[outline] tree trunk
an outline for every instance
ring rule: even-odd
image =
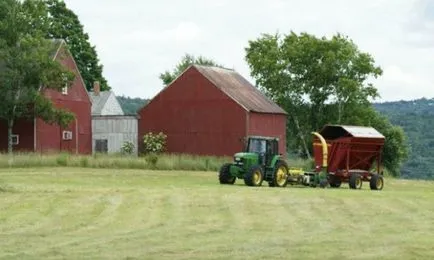
[[[8,122],[8,154],[11,155],[12,155],[13,151],[13,144],[12,140],[13,128],[14,121],[13,119],[9,119]]]
[[[298,135],[302,143],[303,149],[304,149],[307,156],[310,161],[311,157],[311,156],[305,140],[303,132],[301,130],[298,119],[295,115],[291,116],[293,117],[294,122],[297,129]]]

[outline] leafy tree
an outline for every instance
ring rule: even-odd
[[[134,98],[123,96],[118,96],[117,98],[123,110],[126,115],[136,115],[139,109],[140,109],[150,101],[147,99],[138,98]]]
[[[209,66],[223,67],[224,66],[218,64],[214,61],[210,59],[201,56],[197,57],[193,56],[195,55],[186,54],[176,66],[173,70],[172,72],[168,71],[163,72],[165,73],[160,74],[160,78],[165,86],[169,85],[172,82],[191,65],[194,64]]]
[[[264,34],[257,39],[250,41],[246,51],[246,59],[258,86],[289,113],[288,136],[289,141],[293,137],[298,140],[288,142],[290,148],[296,150],[300,147],[305,156],[310,157],[312,148],[307,145],[311,140],[311,132],[319,129],[327,123],[372,125],[371,120],[378,120],[378,115],[372,112],[370,100],[379,97],[377,90],[368,80],[382,75],[382,69],[375,65],[371,55],[360,51],[356,45],[348,38],[339,34],[334,35],[329,39],[325,37],[320,38],[307,33],[297,34],[293,32],[285,36]],[[388,154],[384,157],[390,158],[388,166],[392,171],[404,160],[405,151],[400,155],[398,150],[386,149]],[[383,124],[384,132],[390,133],[390,137],[397,144],[405,146],[398,129],[389,124]],[[393,162],[392,158],[397,158]]]
[[[39,117],[49,123],[56,123],[66,127],[74,119],[74,115],[62,109],[55,108],[51,101],[41,95],[41,87],[59,90],[74,79],[73,74],[65,70],[58,62],[53,60],[53,41],[44,39],[41,32],[35,32],[33,19],[28,13],[36,14],[40,17],[44,17],[43,9],[15,0],[6,0],[0,3],[0,35],[6,35],[0,39],[0,93],[0,118],[7,122],[8,132],[8,152],[12,154],[12,129],[17,119]]]
[[[72,10],[68,9],[64,1],[60,0],[43,0],[43,1],[48,9],[49,15],[45,23],[41,25],[46,34],[49,38],[65,40],[77,64],[78,68],[85,83],[86,87],[89,91],[93,88],[93,81],[100,81],[100,86],[102,91],[111,89],[103,75],[103,65],[100,64],[95,47],[90,44],[89,35],[83,31],[83,27],[77,16]],[[36,2],[33,0],[26,0],[26,2]]]

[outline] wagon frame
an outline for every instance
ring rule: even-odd
[[[313,149],[315,165],[315,171],[319,176],[321,186],[329,185],[334,188],[340,187],[342,183],[348,183],[350,188],[355,189],[361,189],[363,182],[369,182],[370,188],[374,190],[381,190],[384,184],[382,160],[382,151],[385,141],[385,137],[375,129],[371,127],[352,126],[344,125],[326,125],[318,132],[314,132],[313,145]],[[305,173],[309,175],[313,173]]]

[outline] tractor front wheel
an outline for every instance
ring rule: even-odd
[[[261,186],[262,184],[264,175],[263,172],[262,168],[258,165],[254,166],[252,166],[246,173],[244,177],[244,181],[247,186]]]
[[[236,180],[236,177],[232,176],[231,176],[230,172],[230,168],[231,164],[230,163],[226,163],[228,164],[224,164],[220,169],[219,174],[219,180],[220,184],[234,184]]]
[[[382,190],[384,185],[384,180],[383,176],[381,176],[377,174],[374,174],[371,176],[370,185],[371,190]]]
[[[352,189],[361,189],[362,187],[362,179],[360,174],[352,174],[349,180],[349,187]]]
[[[271,187],[286,187],[288,182],[288,175],[289,171],[288,170],[288,166],[285,161],[278,160],[275,166],[275,167],[272,180],[269,183]]]

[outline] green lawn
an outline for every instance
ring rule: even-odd
[[[302,187],[270,188],[266,185],[259,188],[246,187],[241,180],[235,186],[220,186],[215,172],[157,172],[138,170],[123,170],[68,168],[39,168],[35,169],[0,169],[0,258],[5,259],[434,259],[434,182],[392,180],[386,179],[384,191],[370,191],[368,183],[364,183],[363,190],[349,190],[346,185],[340,189],[315,189]]]

